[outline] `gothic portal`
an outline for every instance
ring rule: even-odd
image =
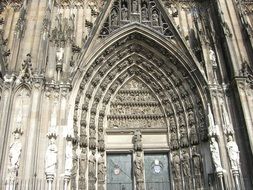
[[[107,0],[7,0],[0,2],[0,132],[0,189],[7,190],[27,189],[44,190],[199,190],[244,190],[253,188],[252,175],[253,167],[252,151],[253,143],[252,82],[253,78],[252,59],[253,52],[252,29],[252,20],[253,0]]]

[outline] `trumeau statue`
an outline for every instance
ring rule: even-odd
[[[210,147],[212,158],[215,168],[215,169],[217,173],[222,172],[223,172],[223,169],[221,163],[219,148],[218,143],[216,141],[215,137],[211,137],[210,143]]]
[[[228,136],[228,141],[226,147],[227,145],[227,149],[230,161],[232,170],[239,170],[239,150],[238,146],[234,140],[233,141],[233,136],[231,135]]]
[[[55,143],[55,138],[53,137],[52,136],[49,140],[49,144],[46,151],[45,160],[45,174],[48,175],[55,175],[56,170],[57,166],[57,151],[58,153],[57,147]]]

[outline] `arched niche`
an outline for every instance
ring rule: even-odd
[[[182,54],[182,58],[175,49],[166,49],[154,39],[137,32],[135,32],[124,36],[124,37],[115,41],[96,56],[94,60],[89,63],[85,66],[83,74],[75,102],[74,121],[74,132],[76,137],[80,139],[80,144],[84,151],[98,150],[98,152],[109,151],[113,149],[120,151],[133,149],[132,139],[133,131],[139,129],[142,133],[144,141],[148,142],[148,135],[157,135],[155,139],[163,139],[155,145],[154,144],[149,145],[143,142],[145,147],[152,151],[159,148],[169,151],[169,155],[171,171],[173,170],[173,163],[178,157],[180,161],[188,155],[189,158],[194,156],[192,152],[196,151],[196,155],[200,155],[200,145],[205,143],[207,139],[207,127],[205,115],[205,107],[207,100],[207,96],[201,83],[205,85],[204,77],[189,66],[195,63],[184,62],[189,59]],[[183,168],[177,177],[172,171],[171,176],[172,184],[181,186],[185,185],[184,180],[186,180]],[[121,144],[117,147],[117,140],[113,145],[109,142],[113,135],[118,135],[118,139],[125,139],[125,143]],[[201,173],[199,180],[203,184],[204,173]],[[189,175],[194,176],[193,165]],[[192,186],[194,182],[191,178],[189,182]]]

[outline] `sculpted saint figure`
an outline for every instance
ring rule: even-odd
[[[106,170],[104,158],[104,153],[101,153],[101,155],[98,161],[98,181],[105,181],[105,174]]]
[[[152,16],[152,22],[153,26],[159,26],[159,16],[156,10],[154,10]]]
[[[133,138],[134,144],[134,150],[138,151],[136,150],[142,150],[142,138],[141,131],[140,130],[136,130],[134,133],[134,140]]]
[[[118,24],[118,14],[116,10],[114,8],[111,14],[111,25],[113,26],[117,26]]]
[[[209,58],[213,66],[217,66],[216,58],[215,53],[210,47],[209,52]]]
[[[95,178],[96,163],[95,152],[96,151],[92,151],[92,153],[89,158],[89,177],[91,178]]]
[[[9,152],[9,156],[10,164],[9,169],[14,176],[11,177],[16,177],[19,167],[19,162],[21,154],[22,149],[22,145],[20,139],[20,133],[16,132],[14,134],[14,142],[11,144]]]
[[[227,149],[231,165],[232,170],[238,170],[239,168],[239,151],[238,146],[234,140],[233,139],[232,135],[229,135],[228,138]]]
[[[49,143],[48,147],[46,151],[45,160],[45,171],[46,175],[50,174],[51,175],[55,175],[57,163],[57,147],[55,143],[55,138],[53,137],[51,137]]]
[[[72,143],[69,139],[67,142],[66,148],[65,159],[65,175],[69,175],[67,176],[71,175],[71,173],[73,165],[73,160]]]
[[[173,170],[174,178],[180,178],[180,159],[178,154],[175,154],[173,157],[173,163],[172,161]]]
[[[142,10],[141,8],[141,12],[142,20],[148,20],[148,11],[147,6],[148,5],[144,4]]]
[[[213,136],[212,138],[211,136],[210,148],[213,161],[216,171],[217,172],[222,172],[223,170],[222,165],[221,167],[221,162],[219,148],[218,144]]]
[[[136,0],[133,0],[132,3],[132,11],[133,13],[137,13],[138,11],[138,4]]]
[[[143,161],[142,163],[141,153],[139,152],[137,152],[136,157],[134,164],[136,165],[134,165],[135,167],[135,176],[137,181],[139,181],[143,179]]]
[[[128,10],[125,4],[123,4],[122,7],[121,11],[122,19],[123,20],[128,20]]]

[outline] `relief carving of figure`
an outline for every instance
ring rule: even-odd
[[[140,130],[136,130],[134,133],[133,141],[134,143],[134,150],[139,151],[137,150],[142,150],[142,138],[141,131]]]
[[[128,20],[128,10],[125,4],[122,4],[121,15],[122,16],[122,20]]]
[[[181,177],[180,172],[180,158],[178,154],[174,154],[172,163],[174,178],[176,178],[177,179]]]
[[[89,158],[89,177],[92,181],[93,178],[93,181],[96,177],[95,170],[96,172],[96,163],[95,152],[93,149],[92,153]]]
[[[98,161],[98,181],[103,182],[105,181],[106,165],[105,167],[104,153],[101,153],[101,155]]]
[[[140,181],[143,181],[143,163],[141,155],[141,152],[137,152],[136,157],[134,164],[134,167],[135,175],[137,183]]]
[[[175,120],[173,116],[172,116],[169,118],[170,130],[174,130],[172,131],[176,130],[176,125]]]
[[[133,13],[137,13],[138,11],[138,4],[137,0],[133,0],[132,3],[132,11]]]
[[[211,62],[212,66],[217,66],[216,57],[215,53],[210,47],[209,52],[209,58]]]
[[[193,169],[195,177],[195,183],[197,188],[202,188],[201,173],[202,175],[202,162],[201,155],[197,152],[196,147],[193,147],[192,152],[192,153]]]
[[[174,188],[175,190],[179,190],[183,189],[181,187],[181,176],[180,172],[181,174],[180,169],[180,158],[178,154],[179,153],[177,153],[173,155],[172,162],[172,168],[174,183]]]
[[[143,9],[142,7],[141,12],[142,20],[144,20],[145,21],[149,19],[148,15],[148,11],[147,6],[146,4],[143,4]]]
[[[83,175],[84,177],[87,167],[87,156],[85,150],[86,149],[82,149],[80,154],[79,165],[79,171],[80,175]]]
[[[190,132],[190,143],[194,145],[194,144],[198,144],[199,142],[198,136],[197,133],[196,127],[194,124],[192,127],[191,125]]]
[[[49,141],[49,144],[46,151],[45,160],[45,171],[46,175],[55,175],[56,170],[57,166],[57,151],[58,153],[57,147],[55,143],[55,140],[57,140],[53,137],[51,137]]]
[[[118,20],[119,20],[117,11],[114,9],[113,8],[111,15],[111,25],[114,26],[118,26]]]
[[[179,145],[177,136],[176,132],[173,131],[171,134],[171,148],[172,150],[180,148],[179,147]]]
[[[10,146],[9,155],[9,159],[10,163],[9,170],[10,173],[12,178],[14,178],[18,175],[17,174],[19,167],[19,162],[21,154],[22,148],[22,146],[20,138],[20,133],[16,132],[14,134],[14,141]]]
[[[182,158],[182,168],[183,174],[185,177],[189,177],[190,175],[190,163],[189,159],[190,159],[189,155],[190,154],[185,151],[183,151]]]
[[[232,170],[239,170],[239,150],[238,146],[234,140],[233,141],[233,136],[231,135],[228,136],[228,141],[226,147],[227,145],[227,149],[230,161]]]
[[[218,143],[217,143],[215,138],[213,137],[211,137],[210,146],[211,153],[213,162],[215,167],[216,172],[222,172],[223,170],[222,165],[221,167],[221,162],[219,148]]]
[[[155,26],[159,26],[159,16],[156,10],[154,10],[152,14],[152,25]]]

